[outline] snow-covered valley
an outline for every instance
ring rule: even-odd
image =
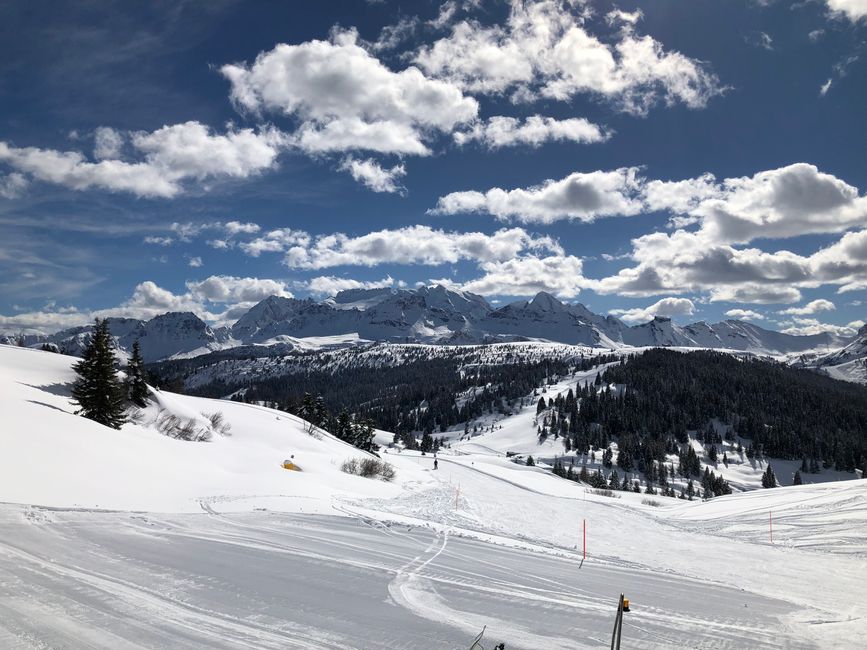
[[[435,471],[432,456],[386,448],[380,453],[398,472],[392,483],[349,475],[339,470],[343,460],[365,454],[322,431],[310,436],[303,420],[262,406],[155,392],[153,405],[117,432],[75,415],[68,394],[74,358],[0,345],[0,644],[4,647],[155,647],[466,648],[485,625],[484,648],[504,641],[507,648],[608,648],[619,593],[631,598],[632,610],[624,620],[624,646],[648,648],[852,648],[867,631],[867,621],[857,601],[867,570],[867,480],[850,480],[738,493],[704,502],[661,498],[649,506],[645,495],[623,492],[608,497],[537,467],[516,464],[504,457],[507,450],[540,455],[532,406],[494,423],[483,433],[441,451]],[[154,426],[160,409],[208,426],[207,415],[220,411],[231,428],[214,431],[210,443],[168,439]],[[302,472],[285,471],[280,464],[292,455]],[[751,468],[742,488],[753,487],[756,474]],[[582,563],[585,525],[588,557]],[[567,386],[547,386],[550,395]]]

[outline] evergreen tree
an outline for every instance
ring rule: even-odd
[[[131,355],[126,368],[126,378],[125,383],[127,399],[133,404],[141,408],[145,407],[149,399],[149,390],[144,377],[144,363],[141,355],[139,342],[137,339],[133,344]]]
[[[802,479],[800,471],[796,471],[794,475],[793,484],[794,485],[802,485]]]
[[[84,352],[83,358],[73,366],[78,376],[72,387],[72,397],[79,406],[78,414],[112,428],[117,429],[126,421],[125,412],[126,397],[124,388],[117,375],[115,358],[107,321],[103,319],[96,319],[91,340]]]
[[[527,457],[526,464],[528,466],[535,466],[535,462],[532,456],[531,455]]]
[[[770,464],[768,464],[767,468],[762,477],[762,486],[765,488],[772,488],[777,487],[777,480]]]

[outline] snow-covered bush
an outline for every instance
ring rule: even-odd
[[[391,481],[395,478],[396,472],[393,466],[383,461],[373,458],[348,458],[342,463],[341,468],[343,472],[368,478],[380,478],[386,481]]]
[[[198,424],[194,418],[181,418],[174,414],[169,412],[164,409],[160,409],[155,422],[157,428],[162,434],[172,438],[189,441],[204,442],[210,441],[212,437],[212,433],[210,429]]]

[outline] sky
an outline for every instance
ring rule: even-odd
[[[682,323],[738,318],[798,335],[829,331],[848,336],[864,324],[867,286],[867,0],[659,0],[644,2],[478,0],[231,2],[38,1],[0,4],[0,331],[55,331],[103,316],[147,318],[168,311],[192,311],[213,324],[229,323],[270,294],[323,299],[342,289],[439,284],[483,295],[496,307],[544,291],[635,324],[661,314]]]

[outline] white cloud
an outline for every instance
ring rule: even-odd
[[[562,256],[562,247],[550,237],[533,235],[520,228],[502,229],[490,235],[478,232],[450,232],[434,229],[428,226],[417,225],[398,229],[377,231],[353,238],[342,233],[320,236],[310,245],[289,245],[283,262],[291,268],[320,269],[345,265],[374,266],[385,263],[430,265],[453,264],[463,259],[479,263],[510,260],[527,251],[550,251]]]
[[[0,198],[12,199],[20,197],[23,194],[29,183],[26,177],[20,173],[14,172],[6,175],[0,175]]]
[[[361,150],[422,155],[430,153],[425,141],[431,132],[450,132],[456,125],[475,119],[479,104],[449,82],[428,78],[416,66],[393,72],[359,44],[355,31],[334,31],[330,41],[314,40],[295,45],[281,44],[269,51],[260,53],[253,64],[234,64],[222,66],[221,73],[231,82],[231,99],[240,109],[254,113],[273,112],[296,118],[301,125],[293,139],[295,145],[310,152]]]
[[[794,307],[783,310],[779,312],[780,314],[791,315],[799,315],[799,316],[815,314],[822,311],[834,310],[836,307],[833,302],[825,299],[818,299],[812,301],[801,307]]]
[[[827,323],[823,323],[815,319],[803,318],[795,318],[793,322],[780,331],[787,334],[802,336],[828,333],[843,337],[849,337],[854,336],[857,332],[857,328],[850,326],[844,326]]]
[[[403,164],[396,165],[388,169],[382,167],[373,159],[360,160],[349,157],[343,161],[340,168],[349,172],[354,180],[361,183],[373,191],[379,193],[405,193],[405,189],[399,184],[399,180],[407,173]]]
[[[650,320],[657,316],[669,317],[682,316],[692,316],[695,312],[695,305],[691,300],[684,298],[667,297],[645,308],[619,309],[610,310],[610,313],[617,316],[623,320],[630,323],[639,322],[645,322]]]
[[[99,160],[106,159],[114,159],[120,157],[122,148],[124,143],[124,138],[122,134],[114,129],[109,127],[98,127],[94,133],[94,157]]]
[[[856,22],[867,19],[867,0],[825,0],[829,8],[834,15],[845,16],[849,21]]]
[[[710,291],[712,300],[759,303],[794,302],[800,300],[800,289],[831,283],[846,285],[867,279],[867,231],[846,232],[837,243],[806,256],[783,250],[767,252],[755,247],[740,247],[757,239],[781,239],[811,234],[836,233],[867,225],[867,198],[860,196],[857,189],[811,165],[801,163],[778,169],[760,172],[751,177],[731,178],[718,182],[710,175],[684,181],[649,181],[642,188],[645,210],[668,210],[674,214],[672,224],[678,229],[670,233],[657,232],[633,239],[631,258],[638,264],[597,282],[596,287],[603,292],[638,296],[703,291]]]
[[[150,133],[140,132],[132,135],[132,145],[142,158],[134,163],[108,157],[95,163],[88,161],[80,152],[12,146],[0,141],[0,161],[34,179],[60,185],[75,190],[99,189],[115,192],[127,192],[142,197],[170,198],[182,193],[185,183],[191,180],[202,182],[224,178],[245,178],[274,167],[278,154],[286,145],[285,136],[275,129],[265,129],[258,132],[248,129],[230,130],[223,134],[213,134],[207,126],[192,121],[164,127]]]
[[[203,262],[201,257],[197,256],[189,258],[188,262],[188,266],[194,268],[198,268],[203,266]]]
[[[471,92],[499,94],[511,91],[514,99],[530,101],[540,97],[566,101],[578,94],[588,93],[609,101],[624,111],[641,114],[657,103],[682,103],[692,108],[703,107],[711,97],[721,92],[718,80],[702,63],[676,52],[665,51],[662,45],[649,36],[638,36],[632,27],[640,16],[619,11],[611,16],[622,25],[613,44],[604,43],[585,29],[583,13],[575,15],[572,4],[555,0],[528,2],[513,0],[506,24],[490,26],[467,20],[455,24],[448,36],[420,49],[415,60],[426,72]]]
[[[490,149],[496,149],[509,146],[526,145],[537,147],[549,141],[569,141],[581,144],[603,142],[610,138],[611,134],[603,128],[583,118],[571,118],[562,120],[538,115],[533,115],[522,121],[514,117],[498,116],[474,123],[468,131],[456,131],[453,137],[459,145],[474,141],[480,142]]]
[[[376,42],[371,45],[372,49],[377,52],[391,50],[395,48],[414,34],[419,24],[419,19],[415,17],[408,18],[403,16],[397,23],[383,27]]]
[[[146,236],[143,240],[144,243],[153,245],[166,246],[173,244],[174,240],[172,237],[154,236]]]
[[[257,257],[263,253],[268,252],[283,252],[293,247],[307,247],[310,242],[310,237],[306,232],[293,230],[289,228],[281,228],[272,230],[253,240],[240,243],[239,246],[243,252],[253,257]],[[222,248],[226,246],[214,246],[217,248]]]
[[[288,291],[286,283],[278,280],[219,275],[210,277],[201,281],[186,281],[190,296],[199,301],[208,301],[218,303],[258,302],[272,295],[292,297],[292,293]]]
[[[833,78],[828,78],[826,82],[821,85],[819,91],[820,96],[824,96],[828,93],[833,83]]]
[[[725,315],[731,317],[729,318],[744,320],[763,320],[766,318],[762,314],[752,310],[746,309],[731,309],[725,312]]]
[[[773,44],[773,40],[771,36],[765,32],[761,31],[748,33],[744,38],[745,42],[750,45],[770,51],[774,49]]]
[[[299,287],[304,288],[314,295],[327,296],[332,296],[341,291],[352,289],[371,289],[391,287],[396,285],[403,286],[403,282],[396,282],[390,275],[378,281],[361,281],[353,279],[333,276],[318,276],[307,281],[298,283]]]
[[[482,295],[509,296],[533,296],[542,290],[562,298],[575,298],[586,285],[583,275],[582,261],[575,256],[557,255],[546,257],[528,256],[498,261],[486,262],[480,265],[485,275],[460,285],[463,290]]]
[[[501,219],[514,219],[524,222],[550,223],[562,219],[573,219],[589,222],[599,217],[639,214],[644,208],[638,193],[641,185],[634,168],[622,168],[612,171],[576,172],[561,180],[548,180],[537,186],[508,190],[493,188],[484,193],[473,191],[455,192],[440,198],[431,212],[435,214],[450,214],[481,212],[490,214]]]

